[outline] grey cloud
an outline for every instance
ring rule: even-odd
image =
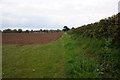
[[[2,14],[0,17],[2,16],[3,17],[2,22],[4,29],[6,26],[6,28],[11,25],[11,26],[20,25],[29,25],[28,27],[28,29],[30,25],[42,26],[50,28],[61,28],[61,26],[67,25],[71,27],[74,26],[76,27],[93,22],[99,21],[100,19],[105,18],[117,13],[118,11],[118,1],[120,0],[0,0],[0,5],[2,9]],[[35,28],[40,28],[38,27],[37,27]],[[56,27],[57,26],[59,27]]]

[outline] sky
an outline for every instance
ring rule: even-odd
[[[2,30],[10,28],[11,29],[18,29],[20,28],[24,30],[28,29],[29,30],[34,29],[32,30],[47,29],[63,29],[64,26],[68,26],[69,28],[76,27],[74,28],[79,27],[85,24],[87,24],[97,22],[101,19],[103,19],[111,16],[118,13],[118,4],[119,0],[0,0],[0,25],[2,26]]]

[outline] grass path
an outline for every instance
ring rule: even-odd
[[[61,77],[58,78],[65,78],[65,74],[64,69],[65,62],[64,51],[64,41],[62,36],[61,41],[62,42],[60,42],[62,46],[61,47],[62,52],[61,55],[61,60],[59,65],[60,67],[60,71],[58,72]],[[53,77],[56,77],[56,73],[55,76]]]
[[[41,46],[39,45],[23,46],[7,45],[3,45],[3,49],[2,47],[3,52],[2,57],[3,55],[3,70],[2,74],[3,78],[65,78],[64,67],[64,42],[62,38],[61,38],[55,42]]]
[[[65,78],[65,73],[64,69],[65,63],[65,59],[64,52],[65,54],[64,49],[64,44],[63,35],[62,37],[62,48],[63,46],[62,58],[61,63],[62,61],[61,66],[62,73],[61,71],[62,75],[62,78]]]

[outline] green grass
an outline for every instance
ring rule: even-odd
[[[62,38],[61,38],[55,42],[40,46],[41,45],[29,45],[23,46],[7,45],[3,45],[3,73],[3,78],[116,78],[120,77],[120,70],[119,68],[120,64],[120,60],[119,56],[120,56],[119,52],[120,49],[115,48],[115,47],[116,46],[111,44],[111,39],[107,40],[103,39],[105,38],[100,39],[94,38],[85,37],[78,35],[69,35],[66,33],[65,33]]]
[[[62,53],[64,52],[63,49],[62,43],[62,39],[60,39],[55,42],[41,46],[39,45],[29,45],[23,46],[7,45],[3,45],[2,51],[3,49],[3,56],[2,54],[3,60],[3,64],[2,68],[3,67],[2,71],[3,75],[2,73],[3,78],[60,78],[65,77],[64,72],[64,66]]]
[[[119,50],[113,47],[112,44],[111,45],[110,40],[106,41],[103,37],[103,39],[99,39],[93,38],[85,37],[78,35],[71,35],[65,34],[64,37],[65,58],[65,68],[66,76],[69,78],[118,78],[119,76],[119,71],[120,71],[118,66],[119,64]],[[112,46],[112,47],[108,47],[111,46]]]
[[[93,53],[89,51],[90,49],[89,50],[88,45],[82,43],[85,41],[82,40],[78,41],[71,39],[71,36],[69,35],[64,35],[65,45],[65,53],[66,61],[65,61],[66,63],[65,68],[67,77],[72,78],[97,78],[102,76],[99,76],[100,74],[101,73],[96,70],[100,68],[99,65],[95,64],[96,58],[96,57],[89,58],[87,53],[89,52],[89,54],[91,54]]]

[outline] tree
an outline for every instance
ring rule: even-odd
[[[50,30],[51,33],[55,32],[53,31],[55,30]]]
[[[29,33],[29,30],[24,31],[27,33]]]
[[[70,29],[66,26],[64,26],[63,31],[69,31]]]
[[[71,29],[75,29],[73,26]]]
[[[58,28],[56,31],[57,33],[61,31],[59,30]]]
[[[23,32],[22,29],[18,29],[18,33],[22,33]]]
[[[11,32],[16,33],[17,33],[17,30],[15,29]]]
[[[40,29],[40,33],[41,32],[44,30]]]
[[[33,32],[33,30],[30,31]]]
[[[1,29],[0,32],[1,33],[2,33]]]
[[[50,31],[46,30],[44,31],[48,33]]]
[[[7,30],[3,30],[3,33],[11,33],[13,31],[10,29],[5,29]]]
[[[44,32],[46,32],[46,30],[41,30]]]
[[[71,29],[75,29],[73,26]]]

